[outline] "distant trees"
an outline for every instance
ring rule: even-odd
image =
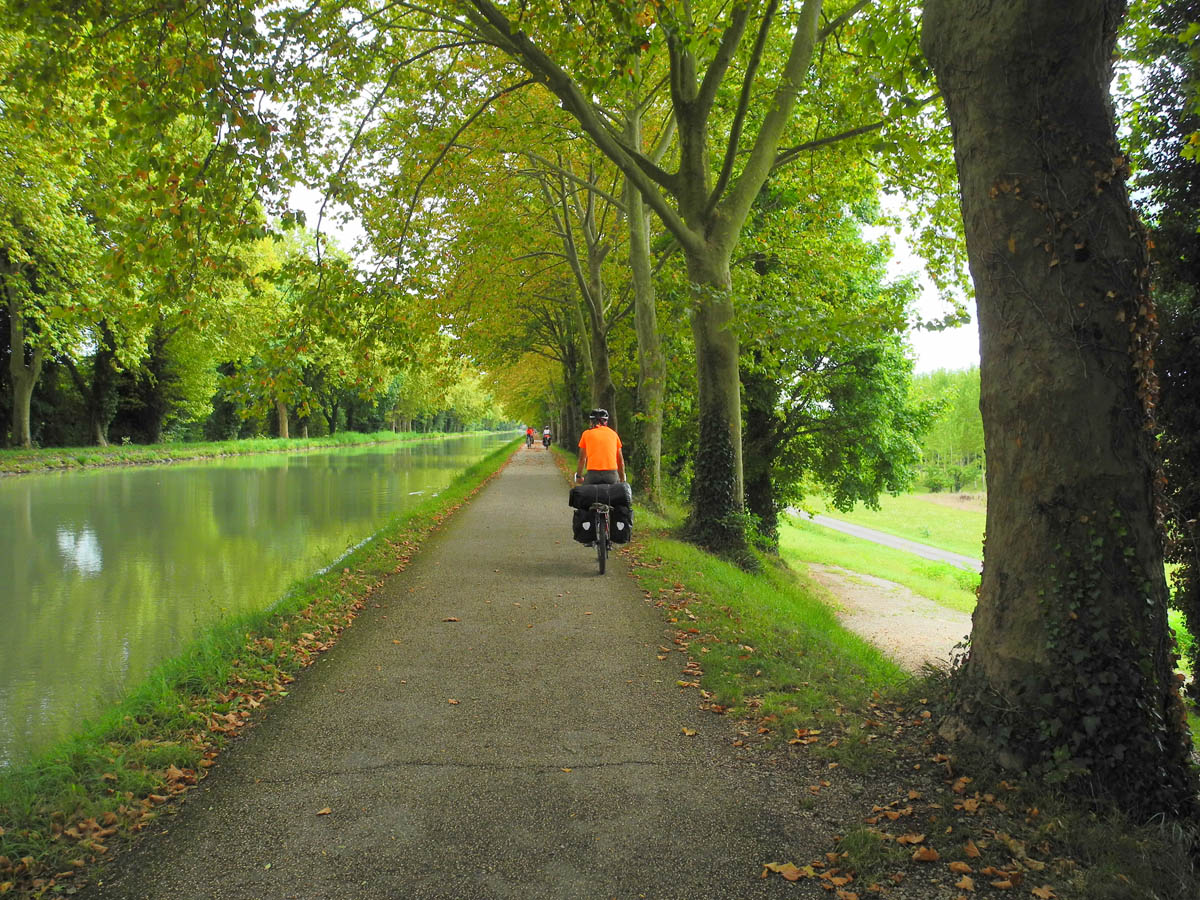
[[[940,370],[915,376],[913,382],[913,392],[925,401],[936,405],[936,411],[921,441],[922,463],[921,484],[930,491],[981,489],[985,466],[983,424],[979,406],[980,394],[980,379],[978,366],[966,370],[954,371]]]

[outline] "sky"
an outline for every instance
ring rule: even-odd
[[[910,329],[909,336],[915,359],[914,372],[918,374],[939,370],[964,370],[979,365],[979,340],[976,308],[973,299],[966,304],[972,320],[967,324],[939,331]],[[924,320],[941,318],[950,311],[922,271],[921,261],[913,256],[901,245],[900,237],[895,237],[897,252],[889,267],[889,275],[894,278],[907,274],[915,274],[921,287],[921,293],[916,305],[916,313]]]

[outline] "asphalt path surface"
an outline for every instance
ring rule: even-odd
[[[978,559],[948,551],[879,531],[843,521],[832,517],[821,515],[812,515],[792,509],[791,513],[814,523],[837,531],[920,556],[927,559],[943,562],[962,568],[978,572],[982,572],[982,562]]]
[[[288,697],[223,753],[210,775],[101,874],[84,896],[129,900],[333,898],[425,900],[512,898],[796,898],[801,886],[758,876],[765,861],[805,863],[826,848],[838,822],[814,803],[796,762],[733,747],[735,722],[699,709],[698,691],[676,685],[687,654],[673,650],[662,612],[648,602],[619,555],[599,577],[594,552],[571,542],[566,483],[547,451],[520,448],[503,471],[427,543],[408,568],[390,579],[333,649],[299,679]]]

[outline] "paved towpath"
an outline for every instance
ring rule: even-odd
[[[826,848],[837,824],[809,796],[799,761],[778,764],[731,747],[733,722],[699,710],[697,691],[676,686],[685,654],[657,649],[671,643],[660,612],[648,604],[619,556],[606,576],[597,576],[594,553],[570,542],[566,485],[548,452],[520,449],[501,474],[427,543],[407,570],[391,578],[341,641],[295,684],[290,696],[234,744],[180,808],[121,858],[85,896],[126,900],[336,898],[407,900],[519,898],[796,898],[801,886],[759,877],[762,861],[807,861]]]

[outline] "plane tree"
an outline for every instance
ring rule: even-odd
[[[1197,786],[1186,722],[1173,668],[1156,497],[1158,473],[1154,444],[1157,385],[1153,362],[1155,322],[1145,236],[1130,207],[1126,158],[1118,144],[1109,89],[1123,2],[1020,2],[967,10],[953,0],[930,0],[925,7],[923,46],[937,74],[952,125],[968,251],[979,311],[981,408],[987,456],[987,543],[969,654],[958,676],[956,734],[985,743],[1004,760],[1112,799],[1136,817],[1195,815]]]
[[[698,460],[703,469],[693,492],[692,532],[702,544],[737,552],[743,543],[741,429],[736,319],[730,261],[751,206],[771,170],[795,158],[815,136],[790,130],[797,101],[812,102],[805,89],[817,46],[835,34],[848,43],[869,38],[882,47],[896,31],[913,33],[912,23],[898,9],[878,10],[873,17],[861,12],[865,4],[852,5],[823,21],[820,0],[786,8],[775,2],[723,5],[665,3],[649,7],[615,5],[583,16],[553,4],[465,0],[431,14],[446,32],[482,40],[508,55],[552,94],[602,152],[620,168],[677,243],[685,259],[692,292],[690,319],[696,350],[699,431]],[[677,143],[663,165],[626,140],[604,102],[617,79],[637,77],[639,57],[665,59],[665,65],[640,67],[650,74],[665,70]],[[902,77],[879,89],[878,66],[859,66],[876,87],[873,94],[863,93],[855,131],[879,131],[888,106],[921,105]],[[830,116],[822,124],[836,128],[845,120]],[[824,142],[834,135],[823,128],[814,139]]]

